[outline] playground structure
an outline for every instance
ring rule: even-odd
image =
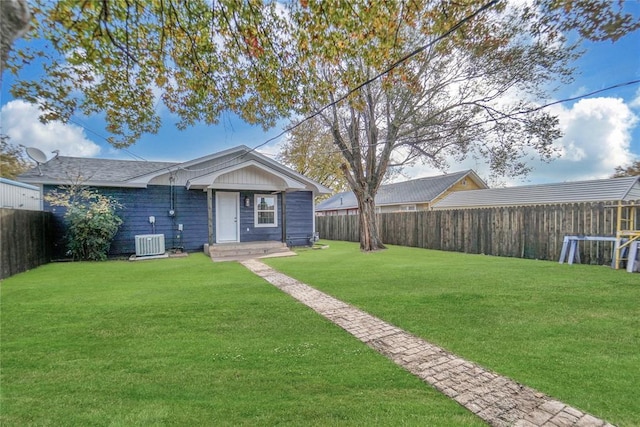
[[[635,265],[637,262],[638,248],[640,245],[640,223],[638,216],[640,204],[636,202],[630,203],[624,203],[620,200],[617,207],[617,215],[616,238],[614,262],[614,268],[619,269],[625,260],[627,263],[627,270],[631,272],[637,270]]]
[[[564,236],[559,262],[562,263],[566,260],[568,264],[573,264],[574,261],[580,262],[580,255],[578,245],[579,241],[594,241],[613,242],[613,253],[611,267],[615,269],[621,269],[626,262],[626,271],[631,272],[640,271],[640,263],[637,259],[640,252],[640,219],[638,215],[640,214],[640,204],[637,202],[627,202],[619,201],[617,205],[612,205],[611,208],[617,209],[616,224],[616,232],[615,236],[598,236],[568,235]]]

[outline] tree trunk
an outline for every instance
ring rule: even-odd
[[[375,209],[375,199],[371,196],[364,196],[356,195],[358,200],[359,210],[360,240],[360,248],[364,251],[374,251],[384,249],[386,249],[379,235],[376,212]]]

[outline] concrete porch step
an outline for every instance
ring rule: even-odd
[[[213,261],[227,261],[244,260],[248,259],[278,256],[291,256],[296,254],[290,250],[285,243],[276,241],[267,241],[264,242],[228,243],[209,245],[209,254]]]

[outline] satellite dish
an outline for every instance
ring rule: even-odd
[[[39,175],[42,176],[43,175],[41,169],[40,170],[40,165],[46,163],[47,159],[46,155],[40,150],[38,148],[32,147],[27,147],[26,150],[27,155],[33,160],[37,163],[37,167],[39,172]]]
[[[38,148],[32,147],[27,147],[26,150],[27,155],[39,165],[40,164],[46,163],[47,159],[46,155],[40,150]]]

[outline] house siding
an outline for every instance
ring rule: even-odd
[[[288,246],[304,246],[309,244],[309,238],[314,235],[313,200],[313,193],[306,191],[286,193],[286,212],[287,216],[286,227],[286,238]]]
[[[110,188],[96,188],[100,193],[115,198],[123,207],[117,211],[123,221],[112,243],[109,255],[122,255],[135,253],[135,235],[144,234],[164,234],[166,248],[180,247],[187,251],[201,250],[202,246],[207,240],[208,227],[207,222],[207,208],[206,193],[199,191],[189,191],[182,187],[173,187],[174,209],[175,213],[173,217],[169,216],[169,210],[171,206],[171,196],[172,186],[150,186],[144,189]],[[53,213],[54,257],[60,258],[65,256],[66,251],[64,237],[65,232],[64,217],[65,209],[57,206],[50,206],[45,200],[44,209]],[[48,193],[58,187],[50,186],[45,186],[44,193]],[[155,227],[149,223],[149,216],[155,216]],[[178,224],[183,224],[183,232],[178,232]]]
[[[101,193],[115,199],[123,206],[117,212],[123,222],[114,238],[109,252],[111,256],[129,255],[135,253],[135,235],[148,234],[164,234],[166,249],[181,248],[187,251],[200,251],[208,239],[207,194],[200,190],[188,190],[180,186],[166,186],[158,185],[145,188],[121,188],[99,187],[95,189]],[[286,209],[287,221],[283,222],[282,193],[277,195],[278,213],[278,227],[255,227],[254,204],[254,195],[262,192],[239,191],[240,219],[240,242],[276,240],[283,241],[283,223],[287,228],[287,243],[294,246],[308,245],[308,239],[313,233],[313,193],[309,191],[286,193]],[[53,258],[64,258],[66,254],[64,213],[67,209],[51,205],[45,201],[44,210],[52,212],[53,246]],[[45,185],[44,195],[59,187]],[[174,216],[168,215],[171,208],[172,191]],[[250,206],[246,207],[244,201],[245,197],[250,197]],[[155,225],[149,223],[149,216],[155,216]],[[213,220],[215,225],[215,193],[214,191]],[[183,224],[183,231],[178,230],[178,224]]]
[[[308,245],[309,237],[313,235],[313,226],[314,222],[313,213],[313,193],[309,191],[302,191],[287,193],[285,197],[287,221],[283,221],[283,193],[277,194],[277,227],[255,227],[255,194],[265,194],[259,191],[239,191],[240,219],[240,242],[269,241],[283,241],[283,227],[286,223],[286,243],[292,246],[299,246]],[[246,208],[244,200],[247,196],[250,201],[250,206]],[[214,204],[214,222],[215,220],[215,202]]]
[[[245,191],[240,193],[240,242],[267,241],[282,241],[282,194],[277,194],[277,227],[255,227],[255,218],[254,213],[255,205],[254,194],[264,194],[264,192],[251,192]],[[245,196],[250,198],[250,207],[246,207],[244,203]]]

